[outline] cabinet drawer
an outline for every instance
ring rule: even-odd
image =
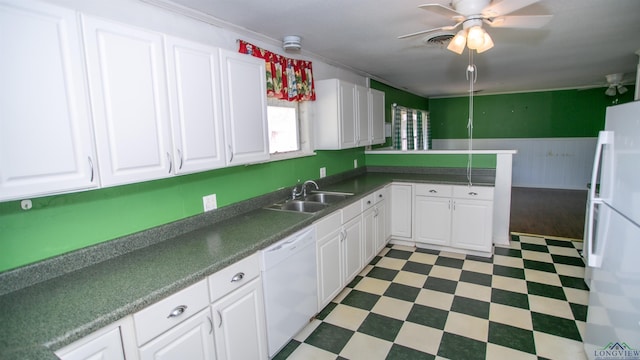
[[[341,211],[336,211],[330,215],[325,217],[321,220],[315,223],[316,229],[316,238],[321,239],[333,232],[341,227],[342,223],[342,215]]]
[[[359,201],[356,202],[347,206],[342,209],[342,222],[343,224],[354,218],[362,213],[362,203]]]
[[[476,186],[453,186],[453,197],[463,199],[470,199],[493,200],[494,187]]]
[[[374,198],[374,204],[376,204],[386,199],[388,195],[388,190],[386,186],[385,188],[378,190],[373,194]]]
[[[373,193],[364,197],[361,201],[362,205],[362,209],[363,211],[368,209],[374,205],[375,201],[375,194]]]
[[[259,275],[260,271],[259,254],[256,253],[231,265],[209,276],[209,282],[210,298],[212,302],[240,287]]]
[[[134,314],[133,316],[135,327],[137,343],[140,346],[167,330],[180,323],[208,306],[209,302],[207,291],[207,283],[205,279],[195,284],[172,295]]]
[[[451,197],[453,193],[452,189],[453,185],[431,184],[415,184],[415,195],[420,196],[445,197]]]

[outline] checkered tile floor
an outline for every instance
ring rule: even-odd
[[[514,235],[508,247],[496,247],[492,259],[394,245],[385,248],[337,298],[331,303],[277,355],[275,359],[465,359],[586,359],[582,342],[584,334],[588,300],[588,289],[584,281],[584,264],[579,252],[583,243]]]

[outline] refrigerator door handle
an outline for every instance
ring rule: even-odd
[[[593,231],[594,229],[595,205],[603,203],[602,198],[596,196],[596,184],[598,177],[602,155],[602,150],[605,145],[613,144],[614,135],[613,131],[600,131],[599,133],[594,160],[591,181],[591,185],[589,191],[587,215],[586,238],[586,242],[588,266],[595,267],[600,267],[601,263],[600,256],[594,252],[594,236]]]

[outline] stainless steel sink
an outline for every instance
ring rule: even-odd
[[[279,203],[271,205],[266,209],[278,210],[299,212],[310,213],[314,213],[322,210],[328,206],[327,203],[308,201],[295,200],[291,200],[283,203]]]
[[[306,201],[320,202],[321,203],[329,204],[341,201],[353,195],[352,193],[331,192],[323,191],[315,191],[308,194],[304,199]]]

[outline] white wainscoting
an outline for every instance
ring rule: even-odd
[[[473,139],[473,146],[474,150],[517,150],[517,154],[513,155],[513,173],[512,186],[524,187],[552,188],[563,189],[585,189],[590,179],[597,138],[534,138],[512,139]],[[433,139],[433,150],[460,150],[468,148],[468,139],[451,139],[439,140]]]

